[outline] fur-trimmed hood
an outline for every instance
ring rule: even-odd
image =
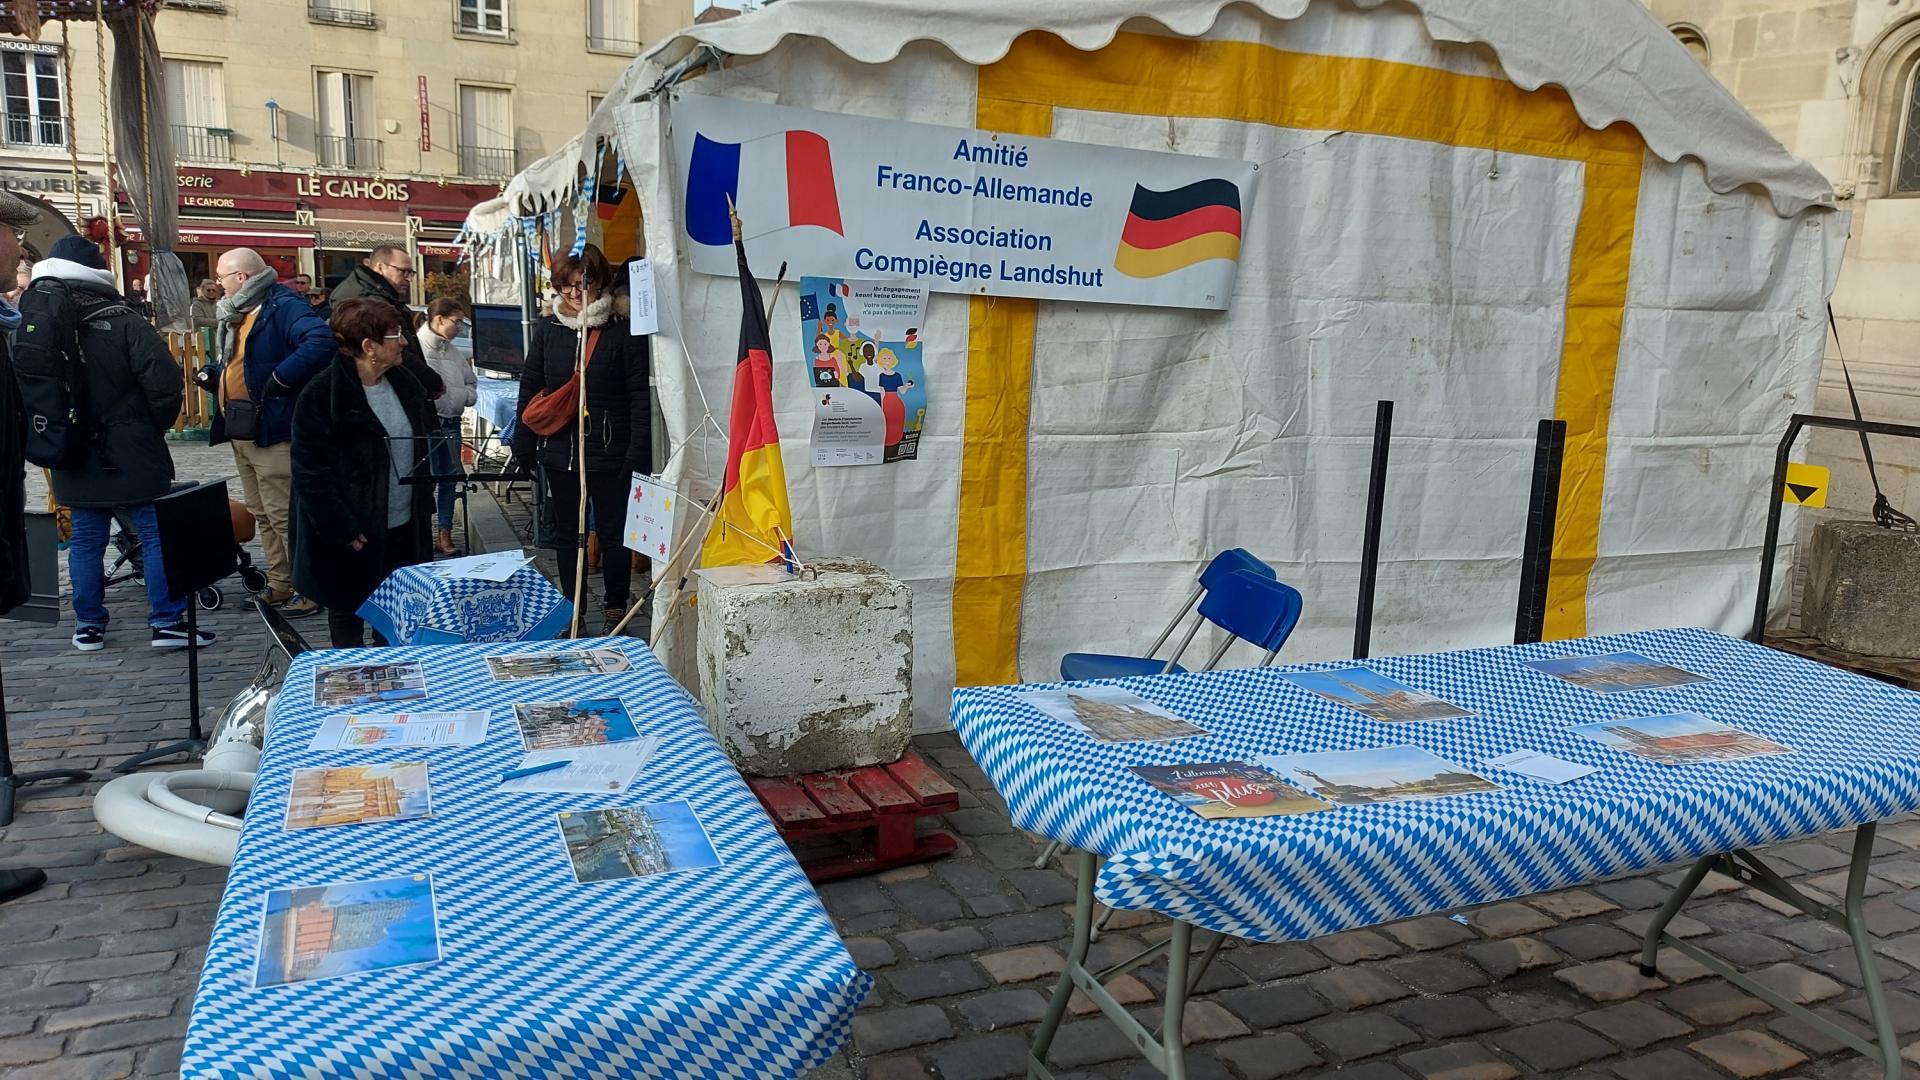
[[[544,298],[544,305],[547,312],[552,315],[564,326],[577,332],[582,328],[583,321],[588,330],[606,325],[612,315],[612,295],[605,294],[587,305],[579,314],[568,316],[561,311],[559,294],[552,290],[546,290]]]

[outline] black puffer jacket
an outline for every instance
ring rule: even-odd
[[[390,457],[387,433],[370,406],[352,359],[341,354],[303,389],[293,410],[291,541],[292,577],[298,592],[333,610],[356,610],[385,578],[387,566],[417,563],[429,558],[429,532],[433,518],[433,484],[409,484],[412,512],[406,533],[408,550],[395,557],[386,550]],[[416,436],[424,438],[430,429],[431,408],[419,383],[403,368],[392,369],[385,376],[407,411]],[[368,540],[360,551],[353,551],[352,542],[362,535]]]
[[[111,507],[147,503],[167,493],[175,473],[164,435],[178,417],[184,394],[184,376],[160,335],[121,299],[106,274],[64,260],[47,258],[35,267],[35,285],[44,278],[58,278],[71,290],[80,310],[79,344],[87,362],[89,406],[98,426],[98,435],[83,462],[76,468],[51,472],[55,499],[69,507]]]
[[[438,398],[444,390],[444,383],[428,364],[413,331],[412,310],[391,284],[368,266],[362,265],[354,268],[350,275],[329,293],[329,312],[322,317],[330,319],[332,309],[349,299],[366,298],[381,300],[393,308],[399,317],[401,329],[406,339],[403,343],[402,365],[424,389],[429,400]]]
[[[585,391],[587,411],[586,464],[593,471],[619,470],[651,474],[651,421],[648,339],[630,336],[624,323],[610,317],[611,303],[605,298],[588,307],[588,319],[607,318],[587,370]],[[521,379],[516,417],[538,392],[561,389],[573,373],[578,346],[577,331],[563,324],[557,316],[548,313],[535,322]],[[575,470],[578,425],[571,423],[550,437],[538,436],[522,422],[514,429],[513,454],[524,461],[536,458],[550,469]]]

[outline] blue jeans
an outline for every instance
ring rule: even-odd
[[[104,562],[114,511],[105,508],[75,507],[72,512],[72,535],[67,554],[76,626],[106,628],[109,618],[104,596],[106,575]],[[120,508],[133,525],[140,542],[149,603],[149,623],[153,628],[173,626],[185,617],[186,601],[169,598],[156,516],[152,503]]]
[[[429,465],[434,475],[451,475],[464,472],[460,459],[461,445],[461,421],[457,418],[441,418],[429,437]],[[437,484],[438,525],[441,530],[450,530],[453,523],[457,484],[452,482]]]

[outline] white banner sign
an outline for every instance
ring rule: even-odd
[[[920,279],[937,291],[1220,310],[1228,307],[1257,174],[1249,163],[834,114],[685,94],[673,104],[673,138],[692,267],[705,274],[736,274],[727,203],[737,206],[750,259],[764,269],[786,262],[794,274],[874,279]]]

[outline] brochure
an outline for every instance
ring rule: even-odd
[[[444,577],[475,579],[498,583],[507,581],[530,561],[530,557],[519,551],[509,551],[474,555],[445,560],[430,565]]]
[[[623,792],[632,784],[657,748],[660,740],[654,737],[643,737],[636,740],[591,747],[572,747],[531,751],[513,769],[522,770],[561,761],[569,762],[565,767],[501,782],[498,790],[516,792],[567,792],[605,794]]]
[[[524,746],[528,750],[600,745],[637,739],[639,735],[622,701],[615,698],[515,704],[514,709]]]
[[[423,667],[417,663],[343,665],[320,668],[315,675],[314,704],[330,706],[372,704],[428,697],[427,684]]]
[[[1333,809],[1330,805],[1308,795],[1257,764],[1240,761],[1131,767],[1131,771],[1160,791],[1205,819],[1247,818],[1301,814]]]
[[[401,746],[413,747],[475,745],[484,742],[489,725],[490,713],[482,711],[400,713],[392,714],[337,714],[324,719],[309,746],[311,750],[366,749]]]
[[[1209,734],[1204,729],[1126,690],[1111,686],[1091,686],[1024,692],[1016,695],[1021,701],[1101,742],[1150,742],[1167,741]]]
[[[1260,759],[1260,763],[1285,776],[1302,781],[1308,791],[1341,805],[1361,805],[1408,800],[1420,800],[1468,793],[1500,790],[1500,786],[1473,772],[1412,744],[1362,750],[1280,755]]]
[[[1487,767],[1514,773],[1549,784],[1564,783],[1597,772],[1597,768],[1529,750],[1518,750],[1490,759],[1485,762]]]
[[[577,882],[588,883],[647,877],[670,872],[718,866],[721,862],[696,813],[686,800],[677,800],[626,807],[562,812],[557,816],[563,843]]]
[[[1577,733],[1615,749],[1623,750],[1664,765],[1679,765],[1715,761],[1736,761],[1754,757],[1790,753],[1791,748],[1737,728],[1690,713],[1678,713],[1588,724],[1575,727]]]
[[[1527,666],[1591,691],[1603,694],[1665,688],[1709,681],[1707,677],[1630,652],[1620,652],[1604,655],[1568,656],[1525,662]]]
[[[353,766],[294,769],[284,827],[288,831],[343,825],[396,821],[428,817],[431,813],[430,789],[426,762],[401,762]]]
[[[619,648],[607,648],[498,655],[486,657],[494,681],[509,681],[582,675],[601,675],[628,672],[631,668],[630,660]]]
[[[264,897],[255,989],[430,964],[441,959],[431,874],[422,874],[311,887],[272,889]]]
[[[1323,671],[1289,672],[1280,673],[1282,678],[1327,699],[1349,707],[1379,721],[1392,723],[1449,719],[1474,715],[1471,711],[1383,676],[1364,666],[1354,665]]]

